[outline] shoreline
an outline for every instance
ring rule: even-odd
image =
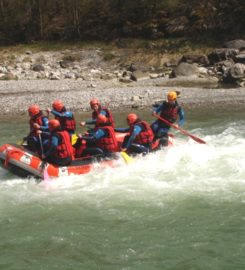
[[[81,79],[75,80],[69,80],[30,80],[8,81],[0,81],[0,117],[7,116],[24,115],[31,104],[38,104],[44,110],[51,107],[52,102],[57,99],[61,99],[67,108],[75,112],[83,113],[90,110],[89,101],[93,98],[97,98],[103,105],[108,106],[111,110],[122,111],[126,109],[138,110],[151,105],[164,99],[166,94],[169,90],[176,90],[181,91],[181,97],[178,102],[185,108],[208,108],[212,109],[219,108],[226,108],[228,105],[236,108],[245,108],[245,87],[233,88],[226,88],[198,87],[194,86],[192,87],[168,86],[171,79],[167,80],[152,79],[135,82],[129,84],[121,83],[116,80],[96,80],[86,81]]]

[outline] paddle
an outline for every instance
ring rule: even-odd
[[[123,158],[126,164],[129,164],[133,162],[133,158],[128,155],[125,151],[121,151],[123,152],[120,152],[121,157]]]
[[[47,162],[43,161],[41,167],[43,170],[42,169],[44,180],[45,181],[49,181],[50,179],[47,169],[46,163]],[[43,145],[41,137],[41,135],[39,132],[38,136],[40,144],[41,150],[41,154],[43,157],[44,152],[43,149]]]
[[[74,145],[75,145],[79,137],[77,134],[72,134],[71,139],[71,144]]]
[[[24,145],[24,142],[26,146],[27,142],[27,137],[22,138],[24,139],[18,141],[17,144],[20,145]]]
[[[177,130],[178,130],[183,134],[188,136],[194,140],[195,141],[201,144],[205,144],[207,143],[203,140],[191,134],[187,131],[175,125],[163,118],[156,114],[153,114],[154,116],[163,122],[176,129]]]
[[[40,132],[38,135],[38,136],[41,149],[41,154],[43,155],[44,154],[42,141]]]
[[[71,137],[71,141],[72,145],[75,145],[78,139],[80,138],[78,134],[72,134]]]

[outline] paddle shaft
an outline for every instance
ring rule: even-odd
[[[191,134],[187,131],[177,126],[163,118],[156,114],[154,114],[154,116],[163,122],[174,128],[179,131],[183,134],[188,136],[190,137],[197,142],[201,144],[205,144],[207,143],[203,140]]]
[[[41,136],[41,134],[38,134],[39,142],[40,142],[41,154],[43,155],[44,154],[42,141]]]
[[[42,171],[43,177],[43,178],[45,181],[49,181],[50,179],[48,172],[47,166],[46,166],[47,164],[45,160],[43,160],[40,167]],[[38,134],[38,136],[40,144],[41,152],[42,156],[44,155],[43,142],[42,144],[41,134]]]
[[[121,151],[120,154],[121,156],[124,160],[126,164],[130,164],[133,160],[133,158],[128,155],[125,151]]]

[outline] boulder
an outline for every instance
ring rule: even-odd
[[[241,48],[245,48],[245,40],[239,39],[235,40],[227,41],[224,45],[225,48],[231,48],[238,49],[240,50]]]
[[[218,62],[230,59],[234,59],[235,57],[239,52],[239,50],[237,49],[228,49],[225,48],[221,49],[216,49],[208,55],[208,58],[211,64],[214,64]]]
[[[197,64],[191,64],[182,62],[175,68],[174,68],[172,72],[170,77],[174,77],[185,76],[198,76],[200,72]]]
[[[219,62],[214,65],[215,71],[216,72],[221,72],[222,74],[224,73],[234,65],[234,61],[231,59],[229,60],[227,60]]]
[[[194,63],[198,63],[198,64],[206,66],[207,65],[209,65],[209,60],[207,56],[205,55],[193,55],[187,54],[189,55],[183,55],[181,59],[180,58],[180,62],[185,62],[190,64]]]
[[[240,63],[244,63],[245,65],[245,51],[242,52],[235,56],[235,62]]]
[[[229,69],[224,74],[223,81],[229,83],[236,83],[237,81],[244,80],[245,76],[245,65],[241,63],[236,63]]]
[[[35,64],[33,65],[32,65],[31,69],[34,71],[38,72],[43,71],[45,70],[44,66],[41,64]]]
[[[132,72],[131,76],[131,80],[136,81],[140,81],[144,80],[149,79],[149,73],[143,72],[139,70],[138,70],[134,72]]]
[[[69,68],[74,66],[74,63],[71,61],[65,60],[63,60],[59,62],[61,68],[65,68],[63,69]]]

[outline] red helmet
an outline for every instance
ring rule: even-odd
[[[108,120],[106,116],[101,114],[100,113],[96,119],[96,124],[98,125],[102,125],[108,122]]]
[[[100,105],[99,101],[96,99],[92,99],[90,102],[90,106],[93,107],[95,105]]]
[[[136,114],[132,113],[127,116],[127,121],[129,125],[134,124],[138,118],[138,116]]]
[[[60,122],[56,119],[51,119],[53,120],[49,120],[48,124],[50,132],[51,131],[52,131],[59,128],[60,126]]]
[[[57,100],[55,101],[54,101],[52,105],[53,109],[59,112],[63,109],[64,105],[62,102],[63,101]]]
[[[31,105],[28,109],[28,111],[31,116],[35,116],[40,113],[40,109],[38,105]]]

